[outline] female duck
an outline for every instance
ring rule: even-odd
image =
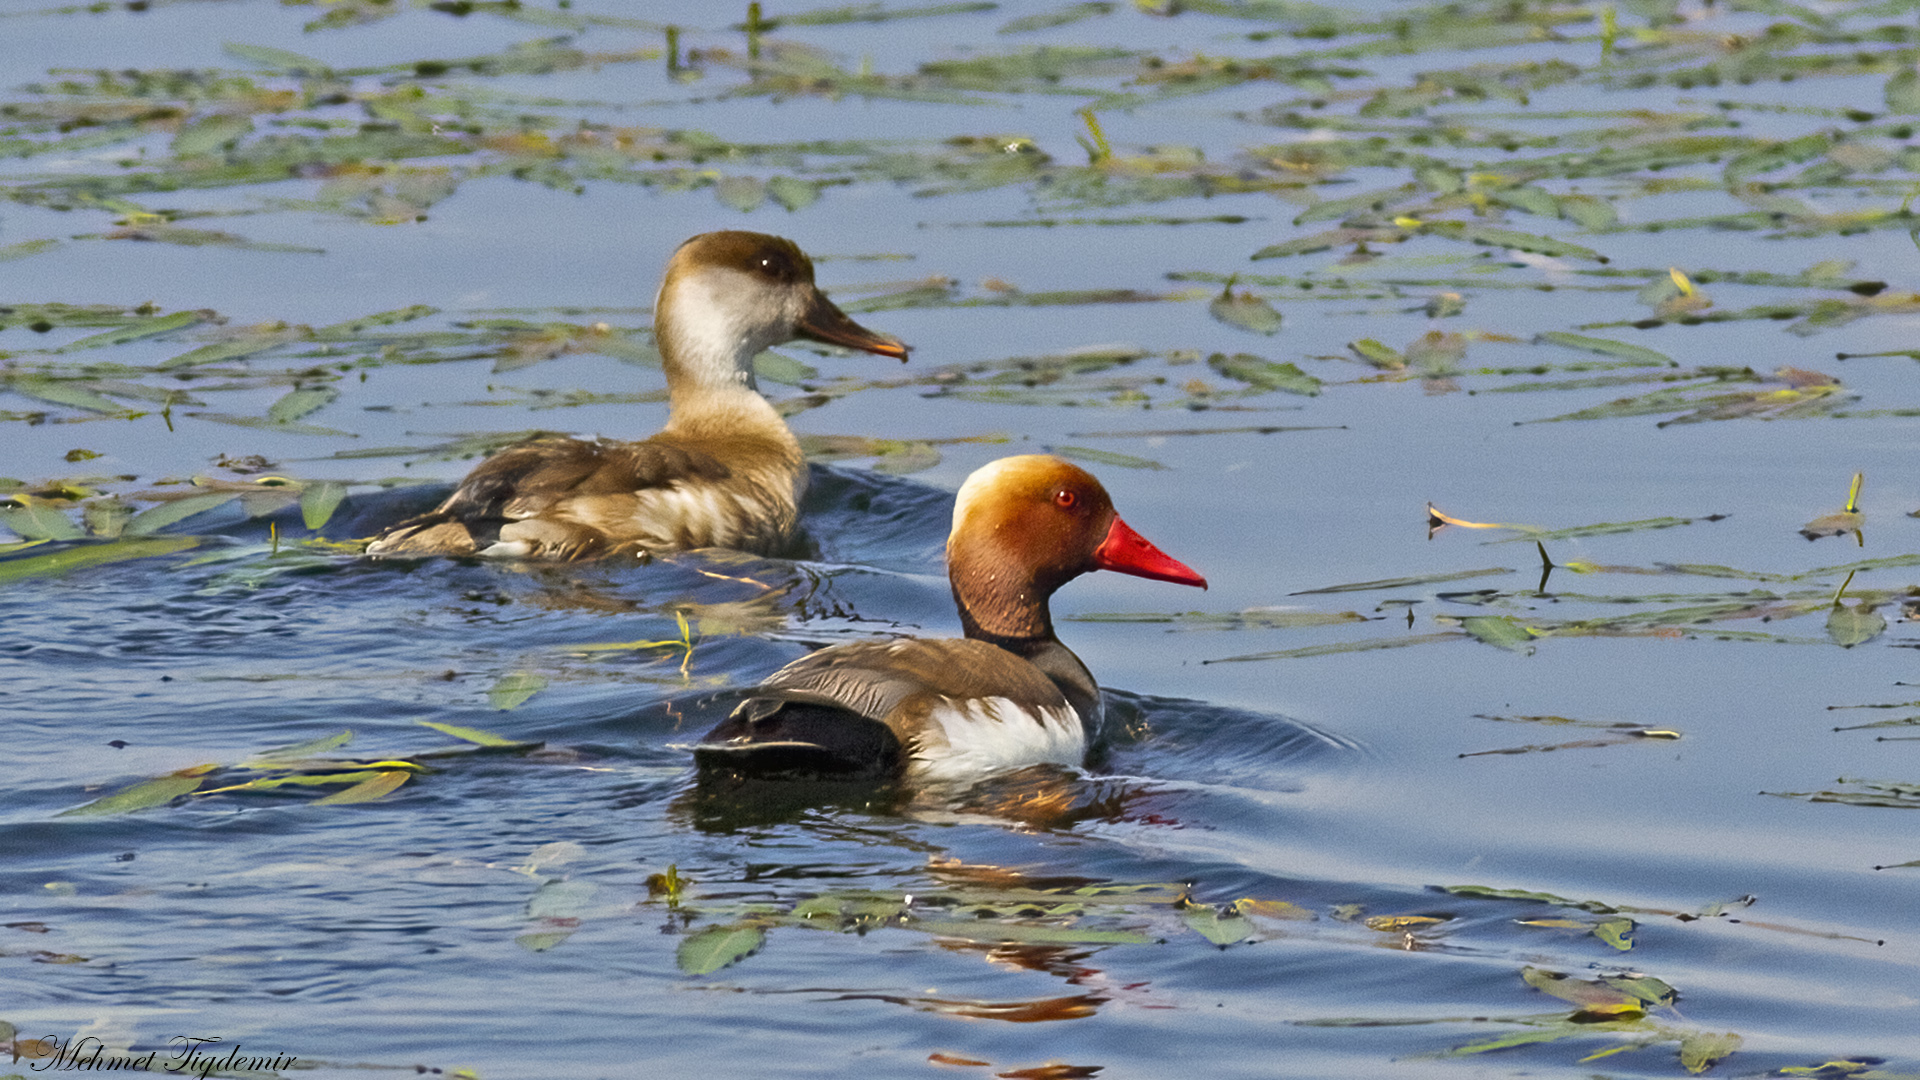
[[[1085,572],[1102,569],[1205,588],[1205,578],[1156,548],[1119,519],[1104,488],[1087,472],[1053,456],[1003,458],[973,473],[958,492],[948,550],[949,575],[965,638],[856,642],[817,651],[779,670],[693,748],[698,765],[707,770],[746,775],[805,774],[841,777],[899,777],[911,782],[956,782],[1045,762],[1078,766],[1103,718],[1098,687],[1088,670],[1055,636],[1047,601],[1057,588]]]
[[[808,474],[798,443],[780,415],[757,391],[751,364],[758,352],[799,337],[907,360],[908,346],[856,324],[816,288],[811,260],[791,241],[764,234],[726,230],[696,236],[681,245],[669,262],[655,307],[654,333],[669,391],[669,421],[658,434],[639,442],[542,437],[509,448],[480,464],[439,508],[390,528],[367,546],[372,556],[461,555],[570,560],[618,553],[640,555],[714,546],[771,554],[787,545],[792,535]]]

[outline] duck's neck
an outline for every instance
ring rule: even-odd
[[[668,429],[691,435],[714,433],[762,433],[788,443],[793,439],[782,418],[758,391],[753,374],[753,358],[773,343],[739,331],[737,322],[719,317],[711,298],[688,293],[700,289],[696,283],[679,282],[671,299],[664,288],[656,310],[654,335],[668,383],[670,415]],[[680,314],[689,311],[699,313],[690,317]]]
[[[1034,602],[976,606],[961,597],[961,587],[956,579],[955,595],[965,636],[997,646],[1033,664],[1054,683],[1090,731],[1098,731],[1102,715],[1097,683],[1083,662],[1056,638],[1044,595]]]

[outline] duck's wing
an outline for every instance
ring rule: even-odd
[[[732,475],[728,467],[711,454],[656,439],[631,443],[541,437],[509,447],[479,464],[439,508],[391,527],[367,547],[370,555],[483,554],[501,542],[501,530],[511,524],[552,516],[552,520],[515,538],[516,555],[554,559],[579,559],[606,553],[619,545],[613,537],[564,510],[573,501],[634,496],[641,492],[684,484],[722,482]]]
[[[1032,664],[996,646],[967,639],[902,639],[841,645],[803,657],[773,675],[693,749],[699,766],[758,775],[805,773],[832,775],[896,776],[904,772],[920,777],[978,775],[1043,760],[1073,765],[1085,752],[1083,721],[1050,679]]]

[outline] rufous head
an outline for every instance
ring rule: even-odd
[[[991,631],[1006,634],[1014,630],[993,628],[989,620],[1035,624],[1022,610],[1032,609],[1045,624],[1045,599],[1062,584],[1088,571],[1103,570],[1206,588],[1203,576],[1149,543],[1119,517],[1101,483],[1085,470],[1052,455],[1026,455],[999,459],[972,473],[956,496],[953,528],[948,543],[949,568],[957,601]]]

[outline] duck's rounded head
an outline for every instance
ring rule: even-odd
[[[1145,540],[1118,516],[1104,487],[1087,471],[1050,454],[1003,458],[974,471],[958,492],[948,547],[949,569],[957,601],[990,632],[1004,635],[1035,632],[1046,623],[1045,599],[1066,582],[1089,571],[1106,570],[1205,588],[1205,578]]]
[[[907,360],[908,347],[896,338],[858,325],[816,288],[812,260],[792,241],[767,234],[730,230],[700,234],[684,242],[670,259],[655,307],[655,335],[671,379],[677,373],[698,382],[750,379],[752,358],[764,349],[799,337]]]

